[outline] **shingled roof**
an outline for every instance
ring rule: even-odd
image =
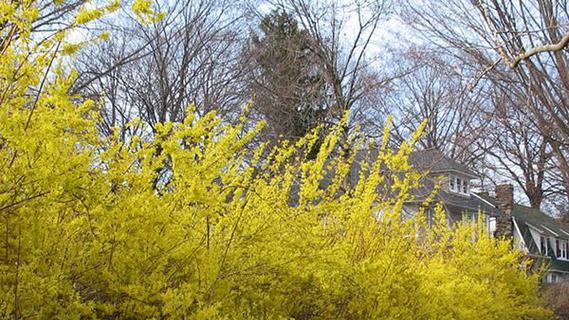
[[[450,158],[437,149],[433,148],[425,150],[417,151],[411,153],[409,159],[414,166],[420,170],[427,171],[431,173],[458,172],[465,174],[474,178],[478,178],[477,174],[464,165]]]
[[[472,193],[469,195],[461,195],[443,190],[439,190],[436,195],[434,201],[436,203],[442,203],[446,210],[451,213],[459,216],[465,213],[472,214],[476,214],[481,211],[491,216],[496,217],[502,214],[501,210]],[[431,195],[437,183],[435,177],[427,176],[422,179],[419,187],[411,191],[415,200],[411,202],[421,203]]]
[[[522,221],[531,226],[550,234],[553,232],[557,237],[569,240],[569,224],[563,223],[557,220],[538,209],[514,203],[512,213],[513,217],[518,221]],[[497,200],[493,197],[483,194],[478,195],[497,207]]]
[[[541,255],[537,246],[531,236],[529,231],[530,227],[536,229],[546,235],[548,234],[560,239],[569,240],[569,224],[563,223],[557,220],[538,209],[518,204],[514,204],[512,210],[512,214],[528,248],[529,252],[536,255]],[[551,251],[548,256],[549,261],[548,263],[551,270],[569,272],[569,261],[558,259]],[[497,202],[496,198],[491,197],[485,194],[479,194],[480,197],[497,207]]]

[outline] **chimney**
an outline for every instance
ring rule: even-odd
[[[496,186],[495,190],[496,198],[498,204],[498,208],[502,210],[502,215],[497,218],[496,224],[496,231],[495,235],[498,237],[502,237],[502,236],[510,238],[512,237],[512,223],[513,197],[513,184],[501,184]]]

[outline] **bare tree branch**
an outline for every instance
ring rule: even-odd
[[[525,52],[518,55],[509,63],[509,67],[513,69],[517,67],[520,62],[529,58],[537,54],[545,52],[553,52],[562,50],[569,45],[569,33],[568,31],[558,43],[545,45],[538,47],[532,48]]]

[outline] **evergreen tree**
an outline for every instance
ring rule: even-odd
[[[267,122],[265,136],[272,140],[282,138],[293,140],[303,136],[313,128],[324,121],[326,114],[326,110],[323,106],[322,100],[324,96],[324,83],[322,74],[315,60],[315,55],[311,47],[314,41],[307,31],[301,29],[293,17],[287,13],[275,11],[264,18],[260,25],[261,35],[252,34],[247,54],[252,68],[251,78],[249,82],[251,93],[255,96],[254,109],[259,116]]]

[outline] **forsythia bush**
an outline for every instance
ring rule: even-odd
[[[551,314],[539,306],[537,294],[538,277],[527,273],[519,253],[511,250],[507,242],[487,237],[482,226],[463,225],[449,230],[439,209],[439,222],[431,229],[425,228],[422,216],[401,220],[402,206],[419,179],[406,160],[415,140],[405,143],[395,152],[383,144],[377,161],[363,165],[359,181],[354,187],[346,183],[355,156],[338,151],[343,144],[362,145],[357,141],[342,141],[339,130],[327,136],[316,158],[308,161],[306,155],[316,141],[317,135],[270,150],[262,146],[252,151],[245,147],[259,128],[247,131],[244,124],[226,125],[213,112],[200,119],[190,109],[184,123],[163,123],[152,138],[102,138],[97,134],[94,103],[68,94],[75,75],[64,67],[62,55],[66,34],[62,31],[42,42],[30,34],[30,27],[39,12],[34,2],[0,1],[0,34],[2,57],[0,64],[0,318],[21,319],[382,319],[545,319]],[[82,20],[101,14],[79,11]]]

